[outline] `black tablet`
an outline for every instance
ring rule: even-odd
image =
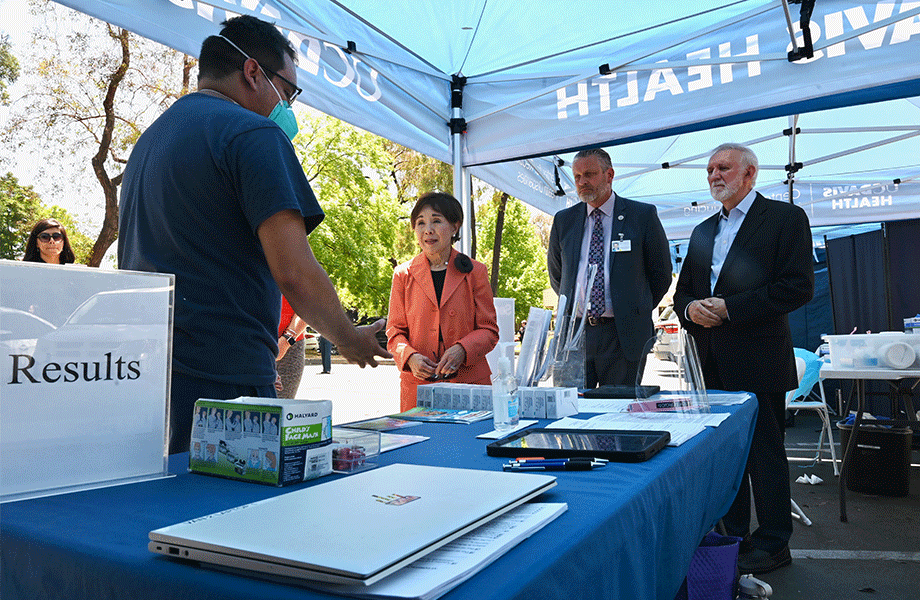
[[[641,462],[647,460],[668,444],[671,435],[665,431],[588,430],[576,429],[527,429],[487,445],[488,456],[561,458],[578,457],[597,457],[619,462]]]

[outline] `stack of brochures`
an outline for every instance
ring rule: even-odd
[[[393,418],[414,421],[437,422],[448,423],[471,423],[488,419],[492,417],[492,411],[484,411],[441,409],[415,407],[406,411],[397,414],[389,415]]]

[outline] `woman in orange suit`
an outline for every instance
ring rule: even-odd
[[[417,385],[448,379],[455,382],[489,385],[491,373],[485,356],[498,342],[498,330],[493,298],[485,266],[452,248],[452,243],[458,240],[463,214],[460,203],[450,194],[435,192],[421,195],[411,213],[411,224],[422,253],[396,268],[393,279],[387,325],[388,349],[393,355],[400,370],[401,382],[401,411],[415,407]]]

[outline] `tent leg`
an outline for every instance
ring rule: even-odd
[[[453,184],[454,196],[460,203],[463,209],[464,217],[463,224],[461,228],[460,251],[469,255],[471,247],[470,215],[472,210],[470,196],[470,187],[467,183],[468,179],[466,170],[463,166],[462,157],[462,134],[457,133],[453,135]]]
[[[453,172],[453,184],[454,196],[460,203],[465,216],[461,230],[460,251],[469,255],[471,250],[471,240],[470,217],[471,213],[470,192],[471,185],[467,184],[466,171],[463,165],[463,135],[466,130],[466,122],[463,116],[462,104],[464,87],[466,83],[466,78],[458,75],[453,75],[451,83],[451,116],[450,127],[452,144]]]

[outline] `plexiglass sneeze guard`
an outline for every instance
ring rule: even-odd
[[[0,260],[0,455],[0,502],[163,477],[168,474],[166,442],[171,355],[174,276],[168,275]]]

